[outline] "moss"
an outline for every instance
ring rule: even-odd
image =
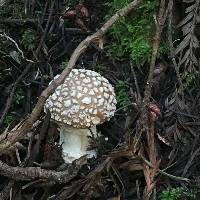
[[[132,12],[129,16],[121,18],[119,22],[114,25],[110,31],[109,34],[112,39],[111,43],[107,48],[107,53],[108,55],[120,60],[125,59],[130,59],[137,64],[142,64],[145,62],[150,62],[152,50],[152,39],[154,35],[155,29],[154,21],[153,16],[156,13],[158,5],[158,1],[154,0],[151,1],[146,0],[142,1],[142,2],[137,10]],[[128,0],[113,0],[105,4],[108,11],[106,18],[108,18],[112,15],[118,10],[126,5],[131,1]],[[165,42],[163,42],[159,50],[158,56],[160,57],[167,52],[167,50]]]
[[[187,190],[181,187],[178,187],[174,188],[169,188],[165,190],[163,190],[159,196],[158,200],[187,200],[185,199],[190,200],[195,200],[199,199],[199,196],[200,192],[199,187],[197,187],[191,190]]]
[[[119,107],[125,107],[124,111],[125,109],[126,111],[126,106],[130,104],[131,102],[131,101],[128,94],[129,90],[128,83],[126,81],[122,81],[120,79],[116,85],[116,96],[117,102]]]
[[[28,50],[33,50],[35,46],[36,40],[36,36],[33,30],[29,29],[27,30],[25,30],[22,35],[22,39],[21,42],[25,49]]]

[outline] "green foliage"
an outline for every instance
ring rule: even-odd
[[[95,67],[95,71],[96,71],[102,75],[104,74],[107,67],[105,65],[101,64],[97,64]]]
[[[156,12],[158,1],[154,0],[148,1],[150,0],[143,0],[137,11],[134,11],[134,13],[127,17],[122,17],[119,22],[114,25],[111,29],[110,34],[113,40],[109,46],[108,45],[107,51],[108,55],[114,57],[118,59],[130,59],[137,64],[142,64],[145,62],[149,62],[151,58],[152,48],[152,40],[154,32],[154,21],[153,16]],[[106,18],[108,18],[118,10],[129,3],[131,0],[113,0],[106,3],[106,7],[108,11]],[[161,56],[166,52],[166,48],[164,42],[159,50],[159,56]]]
[[[199,85],[200,77],[198,70],[193,66],[190,71],[189,73],[186,69],[182,74],[181,77],[182,77],[182,81],[185,88],[192,88],[198,90],[196,91],[200,91]]]
[[[68,59],[64,59],[66,60],[62,62],[59,67],[61,69],[59,70],[63,70],[67,67],[69,60]]]
[[[183,188],[182,187],[178,187],[176,188],[170,188],[162,191],[159,197],[159,200],[195,200],[197,197],[198,192],[199,194],[199,189],[196,189],[191,191],[187,191]]]
[[[116,85],[116,96],[117,102],[120,107],[125,107],[131,103],[130,99],[128,95],[128,91],[129,87],[128,88],[127,82],[119,80],[117,84]]]
[[[16,90],[15,97],[15,102],[18,106],[19,105],[23,103],[22,101],[23,101],[25,97],[25,93],[21,88],[17,88]]]
[[[3,122],[4,123],[6,127],[10,125],[14,120],[15,122],[15,116],[10,114],[6,116]]]
[[[25,49],[30,50],[32,50],[35,46],[36,37],[34,32],[31,30],[28,30],[24,31],[24,32],[22,36],[22,41],[21,39],[22,45],[23,45]]]

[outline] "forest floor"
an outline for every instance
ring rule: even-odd
[[[90,43],[84,53],[78,57],[75,68],[82,68],[96,71],[108,79],[115,89],[118,103],[115,115],[110,121],[98,126],[98,130],[102,134],[90,144],[97,149],[97,158],[88,159],[84,157],[71,164],[65,164],[61,156],[61,148],[58,144],[59,136],[56,124],[51,121],[49,115],[42,112],[34,122],[29,132],[15,140],[15,132],[23,128],[24,124],[38,101],[39,96],[56,74],[60,74],[66,67],[72,54],[80,42],[97,31],[105,22],[103,4],[100,0],[86,1],[72,5],[68,1],[68,5],[61,1],[7,1],[0,1],[0,88],[1,92],[0,99],[0,150],[1,154],[0,171],[0,200],[55,200],[70,199],[77,200],[81,199],[114,200],[124,199],[128,200],[147,199],[173,200],[178,199],[200,199],[199,183],[200,179],[200,148],[199,143],[200,127],[200,91],[194,87],[182,88],[172,63],[166,55],[156,60],[151,91],[150,105],[147,109],[149,121],[146,125],[150,127],[147,132],[140,130],[145,120],[141,122],[142,100],[148,79],[149,71],[149,63],[145,62],[139,67],[128,59],[118,59],[107,53],[106,49],[112,42],[112,36],[106,34],[102,37],[100,42],[104,43],[105,50],[96,42]],[[15,141],[9,148],[3,148],[11,141]],[[155,119],[150,118],[156,113]]]

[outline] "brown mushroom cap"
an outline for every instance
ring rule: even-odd
[[[113,116],[116,109],[116,101],[114,89],[107,79],[102,76],[96,72],[90,70],[80,69],[72,69],[68,77],[65,79],[64,83],[57,87],[54,93],[46,100],[45,109],[49,109],[51,113],[51,118],[59,124],[65,124],[70,125],[74,127],[81,128],[86,128],[91,127],[109,120]],[[54,78],[56,78],[60,75],[58,75]]]

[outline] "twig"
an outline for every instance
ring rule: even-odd
[[[148,109],[150,105],[151,91],[152,91],[154,72],[157,57],[158,49],[160,44],[162,31],[166,20],[169,8],[169,4],[166,10],[166,8],[165,3],[166,5],[166,0],[161,0],[158,14],[157,18],[155,17],[156,32],[154,38],[153,44],[152,55],[149,70],[148,79],[146,84],[144,93],[143,104],[141,110],[141,115],[139,121],[139,125],[141,129],[139,132],[139,138],[136,138],[135,142],[138,142],[143,132],[146,132],[146,135],[148,143],[148,154],[150,161],[153,165],[151,169],[149,169],[147,165],[144,164],[144,174],[146,182],[146,187],[144,191],[144,197],[146,200],[150,199],[151,196],[154,188],[155,188],[156,184],[155,178],[159,167],[160,162],[157,158],[157,151],[155,142],[155,138],[154,125],[155,121],[149,116]],[[135,146],[137,144],[134,144],[134,148]]]
[[[148,80],[146,84],[144,95],[144,104],[147,105],[149,104],[151,95],[151,90],[153,83],[154,68],[155,66],[157,55],[158,49],[160,44],[162,31],[166,20],[167,15],[169,8],[168,6],[165,12],[165,0],[161,0],[160,7],[157,19],[156,20],[156,32],[154,38],[152,54],[150,66],[149,71]]]
[[[140,92],[138,83],[134,68],[132,64],[133,63],[130,63],[131,69],[134,79],[136,89],[138,97],[138,102],[141,103],[141,98],[142,100],[141,93]]]
[[[38,54],[44,42],[47,35],[47,33],[49,26],[50,22],[52,18],[53,13],[54,1],[52,1],[50,8],[50,12],[48,18],[45,28],[44,32],[41,38],[38,46],[35,52],[36,56]]]
[[[114,159],[109,156],[107,156],[107,158],[101,163],[97,166],[97,168],[90,172],[87,176],[80,180],[76,181],[74,181],[71,187],[67,187],[63,189],[64,190],[55,196],[50,199],[55,200],[61,200],[65,198],[66,196],[69,198],[70,198],[80,191],[88,194],[91,190],[91,186],[94,187],[95,187],[98,182],[97,180],[101,177],[100,176],[108,166],[109,165],[112,163],[113,160]]]
[[[75,65],[80,55],[84,52],[85,52],[89,44],[96,40],[99,40],[108,30],[114,23],[120,19],[120,17],[124,16],[131,12],[131,11],[137,7],[141,0],[134,0],[129,4],[125,7],[120,10],[107,21],[97,32],[90,36],[89,36],[84,40],[80,43],[73,53],[70,59],[66,68],[61,74],[58,79],[54,81],[44,90],[39,98],[37,103],[35,107],[29,117],[26,119],[24,124],[21,129],[18,130],[9,134],[7,139],[0,141],[0,151],[1,153],[6,151],[9,147],[22,138],[31,130],[33,124],[38,118],[43,109],[46,100],[50,94],[52,94],[56,87],[63,83],[65,79]]]
[[[161,0],[160,7],[157,19],[155,19],[156,27],[156,31],[153,42],[153,47],[151,61],[149,69],[148,80],[147,80],[144,93],[143,104],[141,107],[141,115],[139,121],[138,119],[139,125],[139,131],[135,136],[133,148],[135,152],[137,148],[137,146],[138,144],[142,135],[146,130],[148,135],[149,131],[148,122],[148,116],[147,109],[149,105],[150,101],[151,93],[151,89],[153,85],[154,68],[155,66],[157,55],[158,49],[160,44],[162,31],[164,26],[169,8],[169,4],[165,12],[165,0]]]
[[[173,175],[168,173],[163,170],[158,169],[158,171],[159,173],[168,177],[175,180],[179,181],[183,181],[190,182],[191,180],[187,178],[176,176]],[[146,159],[141,155],[140,154],[141,159],[150,167],[154,167],[153,164]]]
[[[34,63],[34,61],[30,60],[25,58],[23,51],[19,48],[19,46],[16,41],[9,36],[5,33],[4,34],[0,34],[0,37],[5,37],[5,38],[13,43],[14,43],[14,44],[21,55],[23,59],[24,59],[28,62]]]

